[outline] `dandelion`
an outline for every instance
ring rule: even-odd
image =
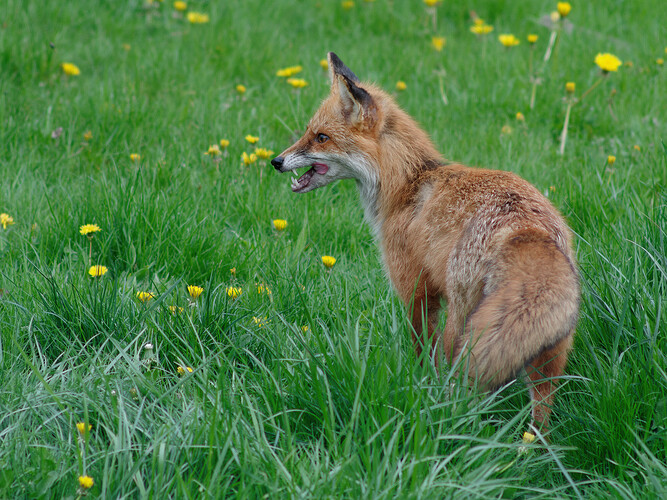
[[[609,155],[607,158],[607,163],[609,166],[613,166],[616,160],[616,157],[613,155]]]
[[[236,268],[234,267],[229,270],[231,275],[235,276],[236,274]]]
[[[470,31],[476,35],[486,35],[492,32],[494,28],[490,25],[485,24],[481,24],[475,23],[474,25],[470,27]]]
[[[126,51],[132,50],[131,49],[131,45],[127,43],[123,43],[122,46],[122,48]]]
[[[256,162],[257,160],[257,156],[254,152],[249,155],[245,152],[243,152],[242,157],[243,164],[247,166],[252,164]]]
[[[101,228],[96,224],[87,224],[80,226],[80,234],[90,237],[95,233],[101,231]]]
[[[308,83],[305,79],[297,78],[289,78],[285,81],[289,84],[294,88],[302,88],[307,87]]]
[[[274,227],[277,231],[282,231],[286,228],[288,224],[286,220],[282,219],[276,219],[272,221],[272,223]]]
[[[329,256],[322,256],[321,258],[324,265],[326,267],[330,269],[331,268],[335,265],[336,261],[335,257]]]
[[[534,434],[528,432],[524,432],[522,439],[523,443],[528,444],[530,444],[535,441],[536,437]]]
[[[603,74],[607,74],[609,72],[616,72],[619,66],[621,66],[622,62],[619,58],[612,54],[608,53],[598,53],[595,58],[595,64],[599,66],[603,73]]]
[[[76,76],[80,75],[80,70],[75,64],[66,62],[61,64],[61,67],[64,73],[69,76]]]
[[[254,144],[258,142],[259,141],[259,137],[248,134],[248,135],[245,136],[245,140],[251,144]]]
[[[174,9],[181,12],[186,10],[187,8],[187,3],[183,1],[175,1],[173,4]]]
[[[512,34],[501,34],[498,38],[501,44],[506,47],[512,47],[518,45],[520,42],[518,38],[517,38]]]
[[[664,63],[664,59],[662,58],[657,58],[656,60],[656,64],[660,66],[662,66]]]
[[[565,89],[568,96],[567,99],[567,106],[563,129],[561,133],[561,139],[559,151],[559,154],[564,154],[564,151],[568,133],[568,129],[570,116],[572,107],[576,101],[574,94],[576,87],[575,82],[566,82]],[[597,85],[596,83],[589,91],[582,95],[581,99]]]
[[[561,18],[565,18],[570,12],[572,7],[570,3],[568,2],[558,2],[557,5],[557,10]]]
[[[197,12],[191,11],[192,12],[188,12],[187,17],[188,21],[192,24],[203,24],[208,23],[210,19],[208,14],[205,14]]]
[[[13,217],[10,216],[6,213],[0,213],[0,224],[2,224],[3,229],[7,229],[9,225],[10,226],[15,224]]]
[[[88,141],[92,139],[92,132],[89,130],[83,134],[83,136],[84,140]]]
[[[513,130],[511,126],[506,124],[501,128],[501,134],[504,135],[511,135],[513,132]]]
[[[516,120],[520,122],[524,122],[525,121],[525,117],[523,113],[521,112],[517,112],[516,115]]]
[[[538,40],[538,35],[534,34],[529,34],[527,37],[527,42],[528,40],[529,44],[534,45]]]
[[[241,84],[237,84],[239,85],[236,85],[236,91],[240,94],[244,94],[246,91],[247,90],[245,86]]]
[[[176,315],[177,313],[181,313],[185,310],[184,309],[183,307],[179,307],[175,305],[172,305],[168,308],[172,315]]]
[[[141,156],[139,154],[133,153],[131,154],[130,155],[130,160],[133,162],[137,162],[141,160]]]
[[[354,1],[348,0],[347,1],[343,1],[341,4],[343,9],[345,10],[349,10],[353,8],[354,8],[355,4]]]
[[[431,40],[431,44],[433,48],[437,51],[442,51],[442,50],[446,44],[446,39],[445,37],[437,36],[433,36]]]
[[[152,293],[143,291],[136,292],[136,296],[142,303],[146,303],[155,297]]]
[[[242,293],[242,289],[238,287],[227,287],[226,290],[228,297],[235,299],[239,297]]]
[[[190,296],[193,300],[197,300],[204,290],[202,287],[194,285],[190,285],[186,288]]]
[[[108,268],[106,266],[100,265],[94,265],[96,266],[91,266],[88,271],[89,275],[92,277],[100,277],[104,275],[108,272]]]
[[[207,155],[213,156],[217,156],[221,154],[221,150],[217,144],[215,145],[210,145],[208,149],[204,154]]]
[[[302,327],[301,325],[301,331],[304,333],[308,332],[309,328],[307,325],[303,325]]]
[[[325,59],[321,59],[319,63],[322,69],[327,70],[328,70],[328,61]]]
[[[252,319],[255,324],[260,328],[264,327],[265,326],[266,318],[261,318],[253,316]]]
[[[254,153],[259,159],[266,160],[272,157],[275,153],[274,151],[264,148],[256,148]]]
[[[565,88],[567,93],[572,94],[575,92],[576,86],[575,82],[566,82]]]
[[[633,147],[634,150],[639,152],[641,151],[641,147],[639,145],[635,144]]]
[[[78,480],[81,488],[85,490],[89,489],[94,485],[94,481],[92,477],[85,475],[87,476],[79,476]]]
[[[222,149],[226,149],[230,144],[230,141],[226,139],[221,139],[219,144]]]
[[[403,91],[407,89],[407,86],[405,82],[401,80],[398,80],[396,84],[396,90],[399,91]]]
[[[294,66],[292,66],[278,70],[276,74],[276,76],[281,77],[291,77],[298,73],[302,71],[302,66],[298,65]]]
[[[86,432],[86,429],[89,433],[92,429],[92,424],[87,424],[83,422],[78,422],[77,424],[76,422],[76,427],[80,435],[84,436]]]
[[[433,7],[437,5],[441,0],[423,0],[424,4],[429,7]]]
[[[260,283],[261,284],[256,284],[257,289],[257,293],[260,295],[264,294],[271,295],[271,292],[267,285]]]
[[[192,373],[193,371],[193,369],[191,367],[187,366],[184,367],[180,365],[178,365],[177,368],[177,373],[180,375],[184,375],[187,373]]]
[[[558,11],[552,11],[550,14],[550,19],[552,22],[553,23],[557,23],[560,19],[561,17]]]

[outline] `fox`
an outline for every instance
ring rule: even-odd
[[[464,355],[467,376],[484,389],[494,390],[522,375],[530,391],[532,424],[547,430],[558,379],[562,378],[572,345],[579,313],[580,297],[579,274],[573,249],[573,233],[555,207],[536,187],[512,172],[471,167],[443,159],[428,135],[396,102],[393,97],[373,83],[363,82],[331,51],[327,58],[331,85],[329,93],[310,120],[302,137],[270,162],[280,174],[307,167],[305,173],[292,179],[291,190],[301,195],[341,179],[355,179],[359,191],[365,218],[380,248],[387,275],[409,312],[413,344],[419,359],[430,359],[438,369],[443,358],[452,363]],[[445,329],[437,332],[437,325],[446,303]]]

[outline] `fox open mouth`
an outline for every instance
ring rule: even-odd
[[[292,178],[292,183],[291,188],[293,192],[299,192],[304,190],[307,188],[315,174],[323,175],[327,173],[328,169],[327,165],[320,163],[313,163],[312,167],[305,173],[298,178]]]

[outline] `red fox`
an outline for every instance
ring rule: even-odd
[[[461,355],[467,355],[468,373],[487,389],[499,386],[524,371],[533,403],[532,414],[534,422],[546,429],[551,410],[556,378],[562,376],[577,322],[580,298],[579,278],[569,228],[552,204],[532,185],[511,172],[473,168],[445,161],[424,131],[385,91],[360,80],[332,51],[328,55],[331,92],[309,122],[304,136],[270,162],[281,172],[310,167],[301,177],[292,179],[292,192],[303,194],[342,178],[356,179],[368,221],[380,246],[388,275],[403,302],[412,311],[413,341],[418,354],[428,347],[436,365],[442,353],[451,363]],[[443,298],[448,305],[445,331],[435,332]]]

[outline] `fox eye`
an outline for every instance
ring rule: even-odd
[[[330,138],[326,135],[322,133],[319,133],[316,139],[318,143],[322,144],[328,141],[329,139]]]

